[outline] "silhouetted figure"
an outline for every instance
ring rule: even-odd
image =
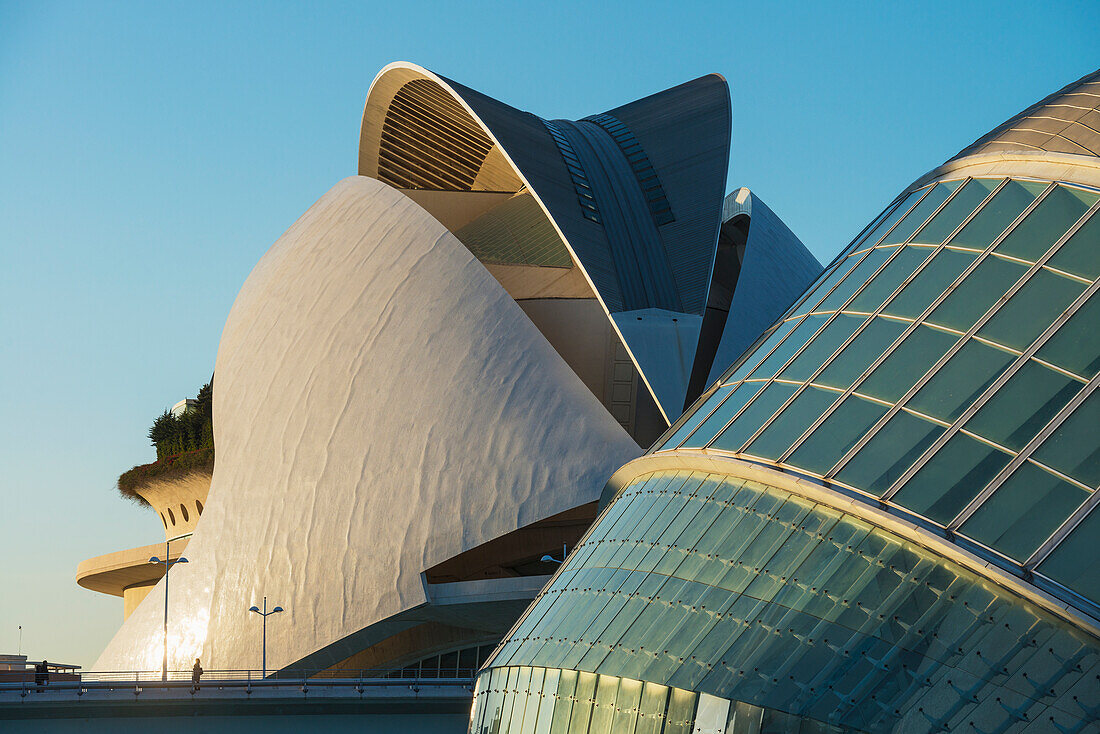
[[[203,672],[199,658],[196,658],[192,671],[192,679],[193,687],[198,690],[200,678]]]
[[[35,675],[36,691],[41,693],[44,689],[44,686],[48,685],[48,678],[49,674],[48,669],[48,662],[44,660],[35,665]]]

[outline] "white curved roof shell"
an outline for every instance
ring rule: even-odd
[[[428,601],[420,572],[465,550],[548,516],[597,499],[607,476],[641,451],[549,344],[504,289],[451,233],[401,192],[372,178],[350,177],[323,196],[276,242],[253,270],[232,308],[218,349],[214,411],[218,456],[205,513],[186,550],[190,562],[171,570],[170,668],[188,668],[195,656],[209,669],[255,667],[260,657],[259,621],[246,611],[264,595],[287,610],[268,624],[268,668],[282,668],[367,626]],[[94,666],[98,670],[159,669],[164,589],[159,585],[132,614]]]

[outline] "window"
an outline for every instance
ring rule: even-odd
[[[847,398],[789,457],[789,463],[821,475],[827,472],[888,410],[885,406],[852,395]]]
[[[951,240],[952,245],[973,248],[983,250],[991,245],[996,239],[1045,188],[1048,184],[1026,181],[1009,180]]]
[[[1037,261],[1088,209],[1099,198],[1096,194],[1073,188],[1060,186],[1053,189],[1020,224],[997,246],[996,251],[1032,262]]]
[[[187,509],[185,505],[181,503],[180,508],[181,514],[184,522],[189,522],[189,514]]]
[[[915,329],[857,389],[861,393],[890,402],[895,402],[917,382],[958,340],[958,336],[931,328],[922,324]]]
[[[1000,179],[975,179],[968,182],[950,202],[926,225],[912,238],[913,242],[936,245],[941,244],[961,223],[996,187],[1000,183]]]
[[[942,427],[903,410],[894,415],[836,475],[839,481],[878,496],[884,494],[893,484],[923,453],[944,431]]]
[[[1014,354],[990,346],[971,338],[948,360],[908,402],[907,406],[917,411],[951,423],[1003,372],[1014,359]]]
[[[960,528],[960,532],[1019,561],[1025,561],[1090,494],[1029,462],[1025,462],[996,490]]]
[[[966,430],[982,436],[1016,451],[1022,449],[1081,388],[1081,384],[1032,360],[1024,364],[977,412],[965,425]]]
[[[896,503],[945,526],[969,503],[1010,460],[1009,455],[959,432],[953,437],[900,489],[893,499]]]
[[[713,444],[713,448],[736,452],[746,440],[794,393],[796,386],[785,383],[772,382],[756,397],[738,420],[733,423],[718,435]]]

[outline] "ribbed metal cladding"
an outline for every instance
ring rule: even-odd
[[[1098,156],[1100,152],[1100,69],[1081,78],[1030,107],[973,143],[958,154],[955,159],[980,153],[1016,150],[1044,151]]]
[[[379,157],[379,179],[396,187],[470,191],[493,143],[457,101],[432,81],[417,78],[405,84],[396,94],[389,108],[383,125]]]

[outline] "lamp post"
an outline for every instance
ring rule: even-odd
[[[285,611],[281,606],[276,606],[270,611],[267,610],[267,599],[265,595],[263,598],[263,611],[254,605],[247,610],[261,615],[263,623],[262,642],[262,677],[266,679],[266,620],[268,616]]]
[[[172,566],[179,563],[188,563],[187,559],[182,556],[174,560],[170,559],[170,546],[171,538],[166,541],[166,551],[164,561],[155,556],[150,558],[149,562],[155,564],[165,564],[165,570],[164,619],[163,625],[164,641],[163,648],[162,671],[162,681],[167,681],[168,641],[168,625],[169,571]]]
[[[565,559],[567,555],[567,545],[563,543],[563,554],[561,560],[555,558],[551,555],[547,554],[543,556],[540,560],[542,562],[551,562],[559,564],[563,564]]]

